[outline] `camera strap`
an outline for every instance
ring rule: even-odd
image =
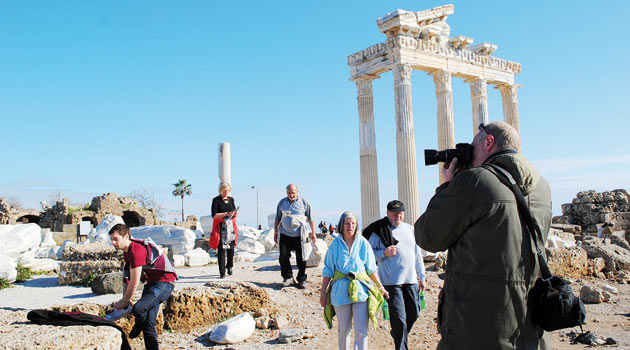
[[[535,225],[526,201],[521,191],[516,182],[510,173],[501,167],[495,164],[485,164],[483,165],[494,169],[493,173],[498,177],[500,181],[504,183],[509,182],[508,186],[515,195],[518,207],[519,214],[525,223],[526,227],[535,246],[541,273],[543,280],[547,281],[551,279],[552,275],[548,267],[545,256],[543,253],[544,244],[542,249],[538,237],[543,238],[542,234],[537,226]]]

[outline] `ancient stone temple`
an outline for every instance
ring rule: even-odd
[[[350,80],[356,82],[359,117],[362,218],[363,227],[380,217],[378,179],[374,121],[372,82],[385,72],[392,71],[394,79],[398,192],[398,198],[405,203],[407,214],[404,221],[411,224],[420,215],[418,192],[416,158],[411,91],[411,74],[413,70],[425,71],[432,78],[436,86],[438,148],[442,150],[455,147],[452,91],[451,84],[452,77],[461,78],[470,84],[472,105],[472,129],[475,134],[479,123],[488,123],[487,84],[492,85],[501,92],[504,121],[519,129],[517,89],[520,85],[514,83],[514,76],[521,71],[521,64],[491,56],[498,46],[486,42],[471,46],[473,39],[465,36],[450,37],[450,28],[446,21],[447,17],[455,12],[452,4],[416,12],[397,10],[377,20],[378,29],[388,37],[385,41],[348,56],[348,64],[350,68]]]

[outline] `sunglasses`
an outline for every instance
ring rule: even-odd
[[[484,124],[485,123],[480,123],[478,127],[478,130],[482,130],[488,135],[492,135],[487,129]]]

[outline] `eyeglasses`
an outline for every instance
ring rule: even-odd
[[[478,127],[478,130],[482,130],[488,135],[492,135],[487,129],[485,125],[483,124],[485,123],[480,123]]]

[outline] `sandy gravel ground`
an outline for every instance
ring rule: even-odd
[[[208,339],[208,332],[212,330],[212,325],[190,330],[189,334],[170,332],[166,331],[159,337],[163,349],[276,349],[316,349],[337,348],[336,326],[328,331],[322,316],[322,309],[319,303],[319,291],[321,280],[321,268],[309,268],[307,286],[306,290],[300,290],[294,287],[282,287],[279,265],[274,261],[269,262],[259,262],[235,263],[234,275],[227,279],[251,282],[267,290],[271,299],[285,314],[289,321],[289,327],[307,329],[313,336],[290,344],[282,344],[277,342],[278,330],[258,330],[245,342],[228,346],[211,343]],[[89,302],[108,304],[118,299],[119,295],[110,295],[100,296],[93,294],[89,288],[64,286],[58,286],[54,275],[40,276],[9,289],[0,290],[0,308],[5,310],[45,308],[53,305]],[[613,337],[619,344],[614,348],[621,349],[630,349],[630,286],[594,280],[588,282],[592,284],[608,284],[617,288],[619,292],[610,303],[587,305],[587,324],[585,328],[592,331],[599,337]],[[428,288],[426,292],[427,308],[416,323],[410,335],[410,349],[434,349],[439,339],[436,329],[435,321],[437,305],[437,298],[442,282],[433,271],[428,273]],[[218,268],[216,264],[203,267],[179,269],[180,279],[177,284],[177,288],[202,285],[209,280],[218,279]],[[381,322],[377,331],[370,327],[369,342],[369,349],[393,348],[393,341],[389,333],[389,322]],[[568,335],[572,330],[568,329],[550,333],[552,349],[584,349],[586,345],[572,345]],[[136,340],[132,340],[133,349],[143,349],[143,344]],[[572,287],[578,293],[583,281],[576,281]]]

